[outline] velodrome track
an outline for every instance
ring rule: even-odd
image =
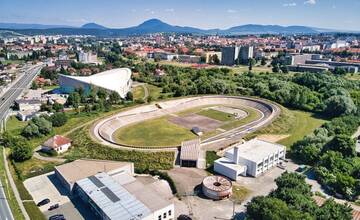
[[[206,145],[214,143],[219,144],[223,142],[235,141],[240,139],[245,135],[269,124],[280,114],[280,108],[276,105],[266,100],[237,96],[228,96],[217,95],[213,96],[202,96],[185,98],[159,102],[155,104],[144,105],[130,109],[104,119],[99,120],[92,128],[91,132],[93,137],[102,144],[112,147],[139,150],[152,150],[156,151],[163,150],[175,150],[180,146],[132,146],[116,143],[113,138],[114,132],[120,128],[128,125],[138,123],[147,120],[160,117],[198,107],[212,105],[226,105],[236,107],[244,107],[251,108],[257,111],[261,114],[260,118],[245,125],[227,131],[202,141],[202,145]]]

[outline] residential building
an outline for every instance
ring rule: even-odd
[[[97,64],[98,62],[97,58],[97,54],[90,51],[91,52],[86,52],[80,51],[78,57],[79,55],[79,62],[87,64]]]
[[[41,150],[47,152],[54,151],[58,153],[59,154],[66,152],[70,147],[71,145],[71,141],[70,139],[60,135],[56,135],[45,141],[41,146]]]
[[[239,55],[240,47],[234,46],[230,47],[223,47],[221,50],[221,55],[222,53],[221,60],[221,64],[224,65],[230,66],[235,65],[238,59]]]
[[[240,49],[239,59],[240,63],[244,64],[248,64],[249,59],[254,57],[254,48],[255,47],[247,45],[249,46],[242,46]]]

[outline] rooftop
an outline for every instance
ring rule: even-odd
[[[141,219],[151,214],[151,210],[147,207],[126,189],[106,173],[99,173],[95,175],[78,181],[77,182],[78,186],[82,188],[95,204],[107,215],[109,219]]]
[[[180,159],[183,160],[198,160],[200,151],[200,139],[193,139],[195,140],[183,141],[181,144],[181,148]]]
[[[109,161],[105,160],[80,159],[72,162],[57,166],[54,168],[70,183],[74,183],[77,181],[90,176],[97,174],[97,173],[106,171],[107,172],[123,167],[131,165],[132,167],[132,163],[128,162]]]
[[[270,154],[278,151],[282,151],[286,149],[285,146],[261,140],[255,138],[249,141],[248,141],[235,146],[238,147],[239,152],[238,153],[239,156],[248,160],[258,162]],[[233,157],[234,153],[234,148],[229,149],[226,153],[231,155],[231,157]],[[227,158],[229,159],[233,159],[234,158]]]
[[[61,146],[64,145],[71,143],[71,140],[70,139],[60,135],[56,135],[52,137],[45,142],[44,143],[43,145],[50,148],[54,148],[53,149]]]

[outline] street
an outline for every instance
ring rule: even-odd
[[[24,90],[24,89],[28,87],[37,74],[41,69],[42,66],[36,65],[38,66],[33,66],[28,69],[25,74],[23,74],[19,80],[11,86],[11,88],[4,93],[0,98],[1,98],[0,105],[0,121],[4,120],[6,117],[8,113],[8,111],[13,104],[14,102],[20,95]],[[3,183],[0,182],[0,219],[3,220],[10,220],[14,219],[11,210],[7,201],[3,187]]]

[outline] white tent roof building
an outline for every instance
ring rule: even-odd
[[[130,91],[132,83],[131,76],[131,70],[128,68],[119,68],[115,69],[109,70],[89,76],[72,76],[59,74],[59,82],[62,92],[67,93],[71,93],[76,89],[82,87],[85,91],[90,93],[91,87],[95,87],[104,89],[109,92],[116,92],[123,98],[125,98],[127,93]]]

